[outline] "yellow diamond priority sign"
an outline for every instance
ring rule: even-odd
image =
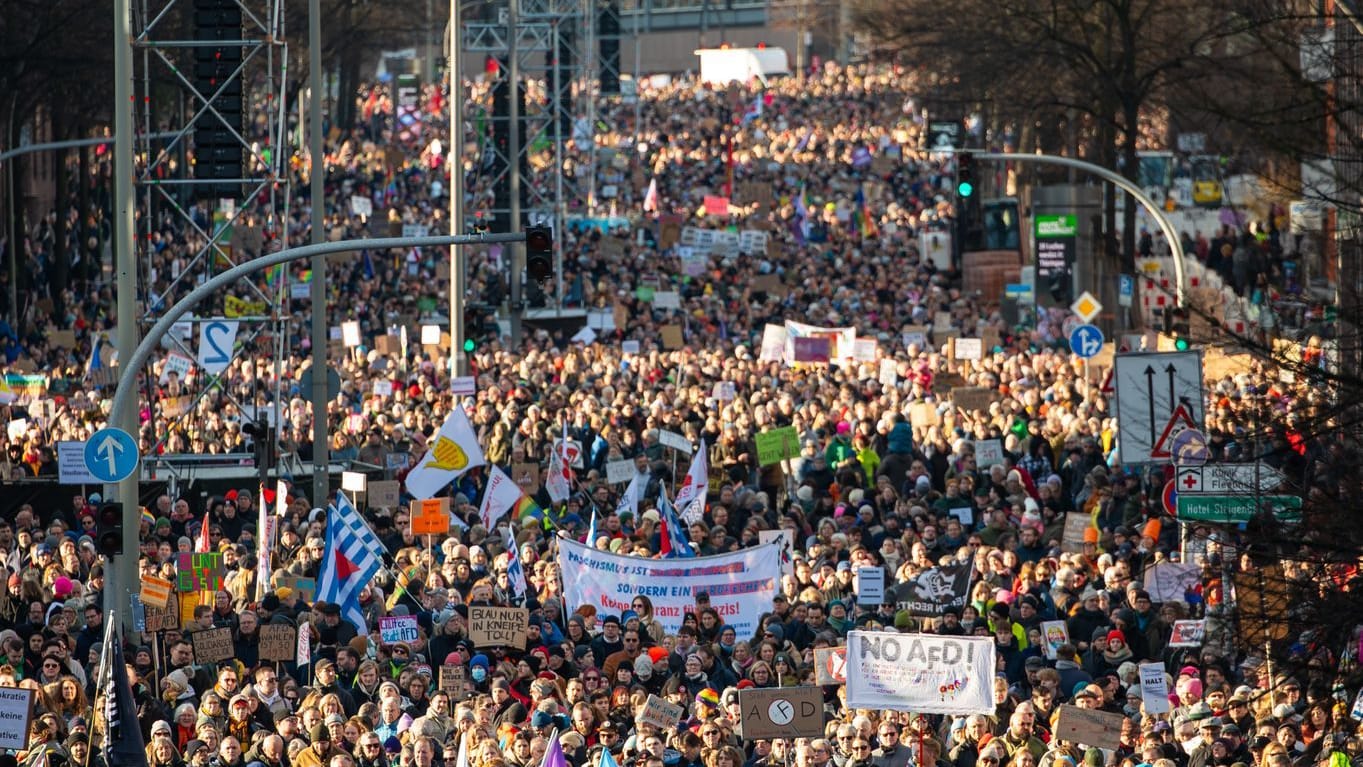
[[[1081,320],[1086,323],[1090,322],[1102,311],[1102,305],[1090,292],[1086,291],[1080,295],[1070,307],[1071,311]]]

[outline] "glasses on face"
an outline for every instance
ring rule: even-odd
[[[862,753],[871,751],[869,745],[861,744],[854,744],[850,750],[855,753]]]
[[[58,664],[49,662],[43,664],[43,668],[48,669],[55,669],[59,668]]]
[[[393,652],[394,655],[400,655],[404,656],[408,655],[408,651],[403,649],[395,649]]]
[[[893,738],[898,736],[898,732],[889,731],[885,731],[878,734],[882,738]]]

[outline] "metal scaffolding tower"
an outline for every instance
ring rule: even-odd
[[[145,331],[176,299],[203,281],[284,241],[290,186],[286,104],[287,45],[284,41],[284,0],[131,0],[133,119],[136,136],[137,276],[140,327]],[[277,361],[287,357],[288,277],[282,270],[263,284],[246,284],[234,298],[231,321],[240,324],[236,347],[268,350]],[[264,418],[279,424],[279,375],[270,398],[274,412],[256,411],[260,392],[252,392],[255,401],[243,402],[230,388],[213,386],[203,370],[191,404],[155,400],[156,380],[166,381],[166,371],[145,370],[152,411],[177,425],[192,417],[202,396],[216,388],[249,419]],[[225,318],[228,306],[202,306],[197,317],[162,341],[176,363],[198,366],[200,358],[193,350],[201,323]],[[168,265],[159,258],[156,242],[164,230],[184,234],[189,255]],[[156,435],[156,449],[167,439],[169,428]],[[220,350],[230,360],[234,349]]]
[[[596,132],[598,99],[613,97],[601,89],[602,82],[619,90],[620,9],[618,0],[509,0],[498,9],[494,20],[474,21],[464,24],[461,50],[483,54],[496,60],[494,91],[516,103],[507,111],[487,105],[494,140],[488,141],[479,165],[489,174],[492,186],[503,183],[515,167],[523,169],[516,198],[497,203],[491,212],[515,231],[526,225],[551,224],[555,232],[558,276],[553,295],[544,297],[550,307],[562,307],[564,292],[562,280],[563,234],[569,214],[590,215],[598,209]],[[520,123],[513,162],[511,143],[495,139],[511,133],[510,123],[518,114]],[[517,90],[509,83],[514,78],[521,82],[524,98],[517,103]],[[513,304],[520,291],[513,284]],[[520,280],[519,271],[513,268],[513,280]]]

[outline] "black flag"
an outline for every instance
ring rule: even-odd
[[[111,668],[105,702],[106,728],[105,753],[108,765],[146,765],[145,742],[138,722],[137,709],[126,667],[120,631],[116,629],[112,632],[113,650],[111,656]]]
[[[925,617],[938,617],[949,607],[962,608],[969,602],[969,590],[973,568],[969,562],[926,569],[914,578],[896,585],[891,591],[892,598],[898,609],[907,610],[914,616]]]

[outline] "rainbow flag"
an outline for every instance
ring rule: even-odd
[[[515,515],[518,520],[522,520],[528,516],[538,515],[542,513],[542,509],[528,496],[523,494],[520,499],[515,508]]]

